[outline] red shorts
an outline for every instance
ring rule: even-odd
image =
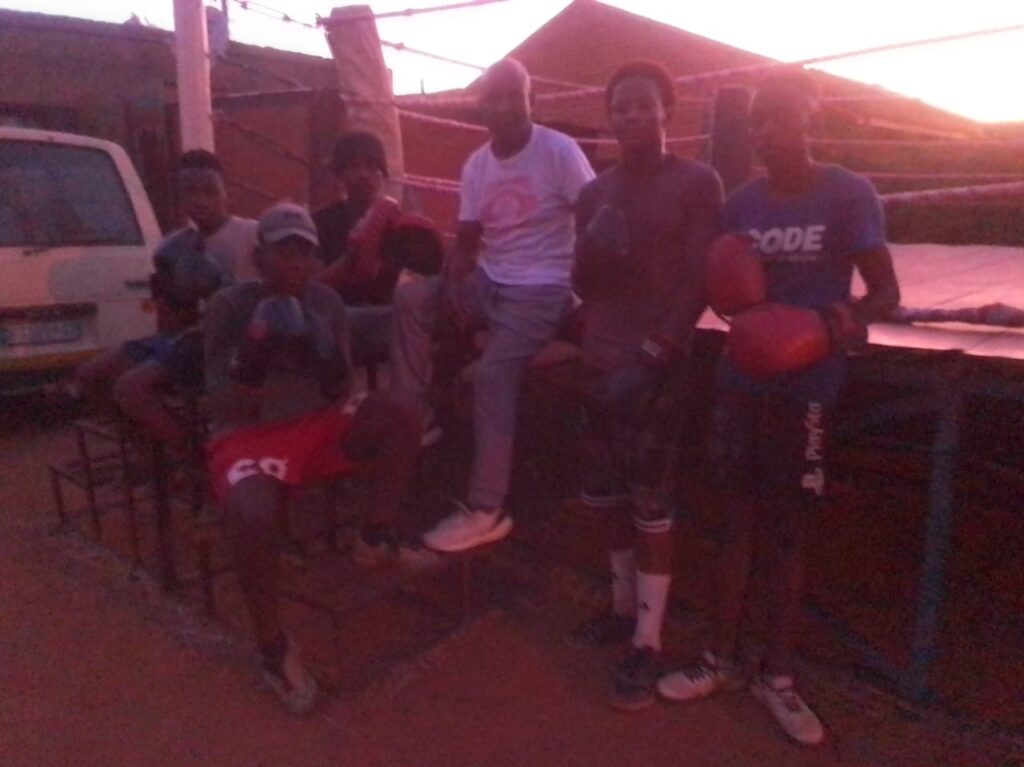
[[[353,412],[335,406],[280,423],[240,428],[212,441],[207,447],[207,460],[216,498],[223,503],[231,488],[243,479],[259,474],[269,475],[288,485],[300,485],[357,470],[359,463],[345,455],[340,444],[351,427]]]

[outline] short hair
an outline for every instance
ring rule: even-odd
[[[499,74],[512,73],[517,77],[522,80],[526,94],[530,94],[532,90],[532,79],[526,67],[517,59],[510,57],[506,57],[491,65],[483,72],[478,82],[480,89],[485,91],[490,80]]]
[[[676,88],[673,79],[665,67],[661,64],[649,61],[636,61],[620,66],[611,76],[605,89],[605,100],[606,108],[610,108],[615,88],[624,80],[632,78],[642,78],[653,82],[659,92],[663,107],[667,110],[672,109],[676,102]]]
[[[335,144],[333,161],[335,173],[339,173],[358,159],[365,159],[374,163],[384,175],[388,175],[386,152],[382,142],[375,134],[365,131],[351,131],[341,136]]]
[[[783,91],[796,94],[813,103],[817,102],[819,95],[819,89],[810,75],[802,69],[784,69],[764,79],[757,87],[757,92],[769,92],[773,93]]]
[[[192,149],[183,153],[179,159],[177,166],[178,172],[189,170],[205,170],[214,171],[223,176],[224,172],[224,168],[221,162],[214,153],[204,149]]]

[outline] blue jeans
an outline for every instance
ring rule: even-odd
[[[482,269],[477,269],[461,286],[466,309],[490,332],[478,365],[474,386],[474,420],[475,454],[466,502],[471,508],[488,509],[501,507],[507,493],[511,470],[514,432],[520,387],[529,364],[558,334],[571,309],[571,290],[565,285],[507,285],[493,282]],[[432,375],[433,329],[439,308],[440,278],[426,278],[398,285],[395,294],[395,309],[391,356],[393,389],[423,402]]]

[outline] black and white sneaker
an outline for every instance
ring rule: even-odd
[[[736,691],[742,689],[743,679],[735,664],[723,661],[710,652],[704,652],[700,661],[684,668],[667,674],[658,681],[657,690],[662,697],[670,701],[681,702],[701,699],[722,691]]]
[[[615,709],[628,712],[643,710],[653,705],[656,699],[656,684],[663,671],[660,653],[649,647],[637,648],[633,647],[628,654],[615,668],[609,703]]]

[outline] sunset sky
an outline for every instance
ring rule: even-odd
[[[932,0],[861,0],[841,3],[830,0],[719,0],[714,3],[666,2],[662,0],[611,0],[607,3],[729,44],[783,60],[797,60],[828,53],[974,30],[1024,24],[1024,0]],[[1019,78],[1024,69],[1024,30],[969,40],[843,60],[823,67],[832,73],[876,84],[982,121],[1024,120],[1024,92]],[[479,64],[488,64],[512,48],[569,3],[565,0],[509,0],[487,6],[379,21],[380,38]],[[151,25],[172,28],[172,0],[0,0],[0,7],[121,22],[134,13]],[[232,38],[243,42],[329,55],[322,32],[260,15],[229,0]],[[398,92],[441,90],[466,84],[476,75],[475,70],[436,63],[414,54],[384,50]],[[313,22],[317,14],[328,15],[333,4],[328,0],[260,0],[261,5],[286,11],[296,19]],[[381,0],[369,4],[378,12],[441,4],[447,0]]]

